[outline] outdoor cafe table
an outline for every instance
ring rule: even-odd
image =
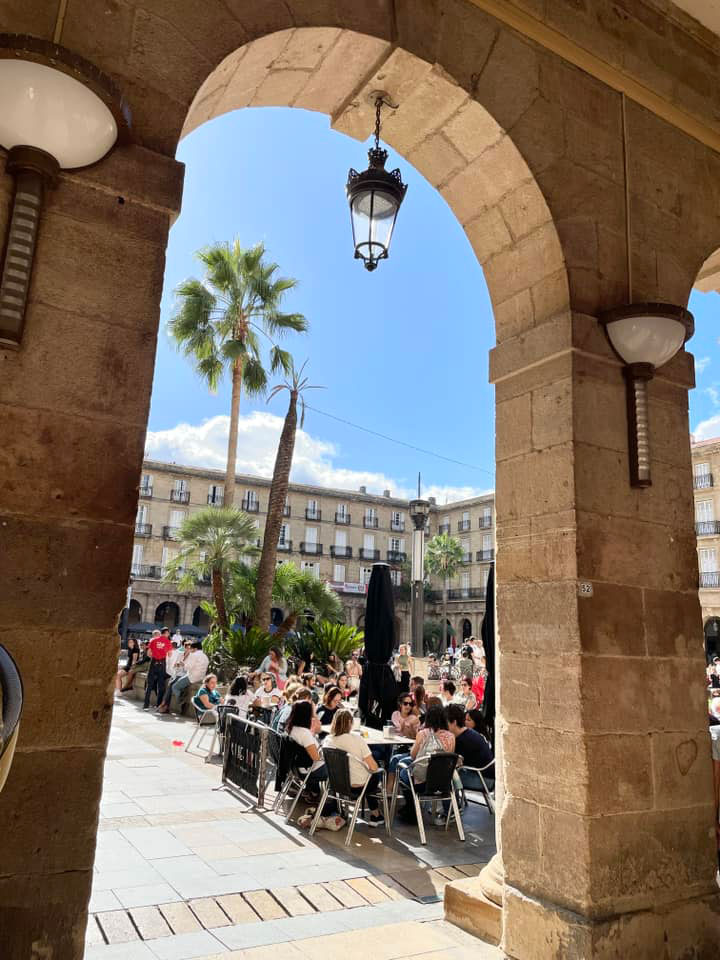
[[[389,737],[384,736],[383,731],[368,727],[362,726],[358,728],[353,728],[352,732],[362,735],[369,745],[397,746],[404,745],[411,745],[415,742],[414,739],[405,737],[398,734],[394,733]],[[322,732],[329,735],[331,731],[331,725],[322,725]]]

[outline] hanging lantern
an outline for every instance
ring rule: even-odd
[[[387,258],[397,215],[408,186],[403,184],[399,168],[389,172],[384,169],[389,153],[379,145],[381,119],[380,115],[384,99],[379,96],[375,102],[376,110],[375,145],[368,152],[369,164],[368,169],[360,173],[350,168],[346,188],[350,209],[356,259],[362,259],[367,270],[374,271],[379,261]]]

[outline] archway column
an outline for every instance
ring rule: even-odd
[[[693,384],[692,357],[682,353],[649,385],[653,487],[640,491],[629,487],[624,379],[595,318],[566,312],[497,346],[491,357],[491,377],[496,386],[497,474],[497,590],[504,795],[500,816],[504,870],[502,946],[516,960],[548,960],[560,956],[582,958],[712,956],[717,947],[717,890],[714,883],[713,814],[703,684],[704,676],[694,531],[686,391]]]

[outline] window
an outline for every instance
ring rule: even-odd
[[[280,528],[278,543],[283,545],[287,543],[289,539],[289,525],[284,523],[283,523]]]
[[[360,582],[365,585],[369,584],[372,572],[372,567],[364,567],[360,569]]]
[[[389,550],[392,552],[400,553],[404,552],[405,548],[405,543],[404,539],[400,538],[391,537],[389,540]]]
[[[402,572],[397,569],[391,569],[390,572],[391,581],[394,586],[400,586],[402,583]]]
[[[221,485],[210,485],[208,492],[208,504],[215,505],[222,505],[224,498],[224,487]]]
[[[313,499],[309,499],[307,503],[307,507],[306,516],[309,518],[313,518],[318,516],[318,504],[317,500]]]
[[[489,578],[490,567],[486,567],[482,569],[483,588],[487,588],[488,576]]]
[[[132,558],[131,573],[136,576],[140,574],[140,569],[143,563],[143,552],[144,548],[143,545],[135,545],[133,548]]]
[[[372,507],[367,507],[365,510],[365,516],[370,522],[376,518],[377,514],[376,508]]]
[[[187,488],[187,481],[184,479],[174,479],[174,490],[178,493],[182,493],[186,492]]]
[[[347,532],[343,530],[344,531],[337,530],[335,536],[335,546],[343,549],[347,547]]]
[[[148,508],[146,504],[142,504],[138,506],[136,518],[136,525],[143,525],[147,524]]]
[[[702,476],[710,473],[710,466],[708,462],[702,462],[698,463],[693,463],[693,471],[695,476]]]
[[[141,476],[141,481],[140,486],[141,492],[152,492],[153,480],[152,475],[143,473]]]
[[[492,525],[492,506],[484,506],[482,516],[482,527],[488,527]]]
[[[463,572],[461,576],[461,589],[464,596],[468,596],[470,589],[470,572]]]
[[[180,510],[171,510],[169,516],[169,526],[172,528],[179,528],[184,521],[186,515],[184,511]]]
[[[447,515],[443,517],[443,525],[449,527],[450,525],[450,519],[449,515]]]
[[[341,517],[344,518],[347,516],[347,506],[344,502],[337,505],[336,514],[339,519]]]
[[[470,540],[467,538],[463,538],[461,541],[461,549],[464,555],[468,555],[470,552]]]
[[[246,511],[254,511],[258,510],[259,504],[258,496],[256,492],[252,490],[246,490],[243,500],[243,506]]]
[[[375,538],[374,534],[365,534],[363,538],[363,550],[370,552],[375,550]]]
[[[404,513],[399,511],[392,511],[391,516],[391,528],[395,530],[404,530]]]
[[[702,500],[695,503],[695,514],[696,522],[700,523],[713,521],[714,517],[713,500]]]
[[[717,570],[716,550],[713,548],[705,548],[699,550],[699,562],[700,572],[707,573],[716,572]]]
[[[345,582],[345,565],[341,564],[335,564],[333,570],[333,578],[334,582],[343,583]]]
[[[169,563],[174,559],[177,554],[177,550],[171,550],[167,547],[163,547],[162,554],[161,566],[162,570],[162,575],[165,576],[167,569]]]
[[[305,561],[301,561],[301,571],[309,573],[317,579],[319,579],[319,564],[315,562]]]

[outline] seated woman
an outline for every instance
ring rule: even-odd
[[[252,706],[263,709],[271,709],[275,707],[280,703],[281,697],[280,691],[276,688],[274,675],[269,673],[262,674],[262,686],[257,691]]]
[[[325,692],[319,712],[319,717],[322,725],[330,725],[334,717],[342,702],[342,694],[338,686],[332,685]]]
[[[422,722],[427,709],[427,700],[424,685],[421,684],[416,686],[412,692],[413,700],[414,698],[414,711]]]
[[[454,699],[456,692],[456,686],[454,682],[448,678],[442,681],[440,696],[444,706],[448,706]]]
[[[465,710],[477,709],[477,699],[472,689],[472,677],[464,675],[460,681],[460,688],[454,697],[452,701],[454,705],[460,705]]]
[[[127,691],[132,689],[135,669],[137,667],[140,656],[140,651],[138,643],[134,637],[128,638],[127,653],[127,658],[117,672],[116,677],[116,691],[119,693]]]
[[[462,649],[462,653],[456,664],[458,675],[461,678],[468,677],[472,678],[474,673],[475,666],[472,648],[470,645],[464,645]]]
[[[378,799],[376,793],[380,780],[379,767],[362,735],[352,732],[353,719],[351,711],[341,707],[335,714],[332,722],[331,733],[324,741],[323,746],[345,751],[349,756],[350,779],[354,794],[357,796],[367,781],[370,780],[365,796],[370,812],[367,822],[372,825],[384,824],[384,818],[380,812]]]
[[[455,736],[449,731],[445,708],[439,706],[431,706],[426,715],[425,726],[419,731],[410,753],[410,760],[414,761],[430,755],[439,750],[454,752],[455,746]],[[415,822],[416,814],[409,787],[410,768],[393,759],[389,767],[393,773],[399,768],[398,774],[406,801],[404,812],[400,815],[408,822]],[[425,783],[424,764],[419,764],[413,768],[413,781],[417,784]],[[431,737],[435,747],[429,749],[427,742]]]
[[[286,732],[292,740],[304,748],[308,756],[308,764],[299,766],[301,771],[306,772],[309,766],[311,771],[306,784],[307,789],[317,795],[320,790],[320,784],[327,779],[327,769],[320,755],[320,750],[318,741],[312,730],[315,717],[315,708],[311,701],[305,700],[296,700],[292,707],[286,728]],[[323,811],[323,816],[328,817],[335,813],[337,807],[334,800],[329,800]],[[337,816],[333,822],[324,824],[332,829],[340,829],[344,824],[344,818]]]
[[[435,655],[431,654],[428,658],[427,675],[427,680],[439,680],[441,675],[441,668]]]
[[[204,679],[203,684],[192,699],[193,706],[200,712],[200,723],[214,723],[217,719],[218,715],[215,708],[220,702],[220,694],[216,691],[217,683],[217,676],[214,674],[208,674]]]
[[[353,693],[349,685],[349,678],[347,673],[341,672],[337,678],[337,686],[342,696],[343,700],[347,700]]]
[[[394,711],[391,717],[391,722],[396,732],[400,735],[414,740],[416,738],[420,724],[419,714],[415,712],[415,701],[412,694],[404,693],[398,697],[398,709]]]
[[[237,676],[233,682],[228,693],[223,701],[223,705],[237,707],[241,718],[247,717],[248,710],[255,698],[255,694],[248,690],[247,676]]]
[[[279,733],[286,732],[287,725],[294,703],[300,700],[305,700],[312,703],[312,694],[307,688],[299,687],[289,694],[287,702],[278,708],[273,718],[271,727]],[[320,726],[319,721],[315,716],[311,732],[315,733]]]

